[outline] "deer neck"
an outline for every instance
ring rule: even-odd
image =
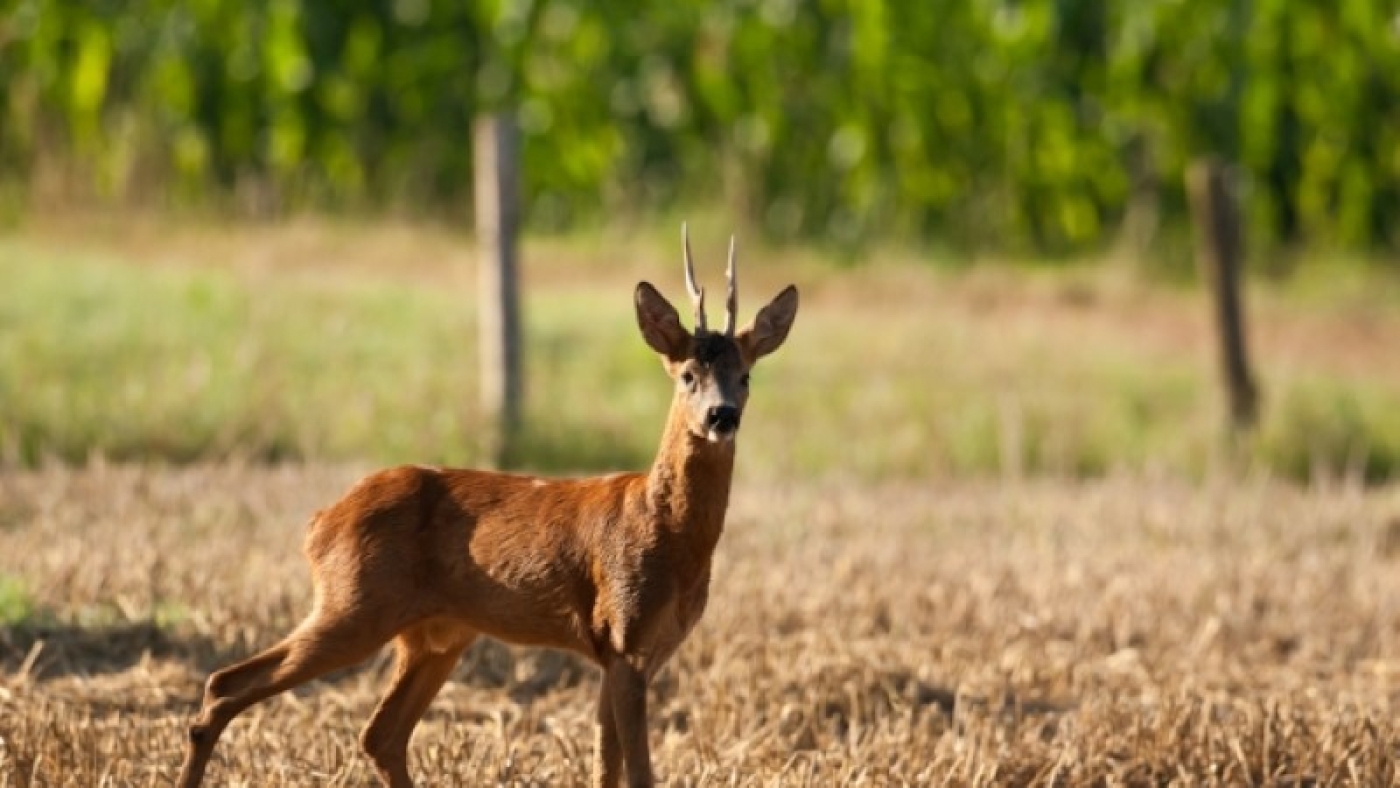
[[[647,480],[647,501],[654,521],[660,528],[686,537],[696,549],[707,556],[714,548],[722,531],[732,482],[735,442],[714,443],[693,435],[688,428],[683,404],[678,396],[670,409],[660,448]]]

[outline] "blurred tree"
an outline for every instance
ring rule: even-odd
[[[466,131],[477,111],[507,101],[520,109],[528,222],[551,228],[619,212],[646,212],[680,201],[724,201],[771,235],[818,237],[853,246],[880,234],[1029,251],[1066,252],[1102,244],[1147,189],[1165,222],[1185,219],[1181,175],[1190,156],[1211,151],[1241,163],[1253,236],[1286,244],[1310,242],[1365,247],[1400,242],[1391,222],[1400,200],[1400,0],[1300,3],[1289,0],[1143,0],[1008,0],[914,3],[891,0],[683,0],[646,6],[620,0],[267,0],[0,0],[0,173],[20,199],[201,200],[260,213],[308,208],[455,212],[470,198],[471,160]]]

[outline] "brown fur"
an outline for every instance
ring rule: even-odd
[[[362,742],[385,785],[410,786],[406,747],[413,729],[467,647],[479,634],[514,643],[570,650],[585,655],[605,671],[599,700],[594,785],[615,786],[625,770],[631,785],[653,784],[646,730],[646,684],[686,637],[705,610],[713,552],[723,528],[734,464],[734,442],[707,435],[706,415],[719,404],[743,410],[748,368],[783,342],[797,309],[796,290],[790,287],[761,310],[753,325],[733,337],[711,334],[695,337],[681,327],[674,308],[646,282],[637,289],[638,324],[677,385],[657,456],[649,472],[569,480],[490,472],[406,466],[375,473],[356,484],[345,497],[311,519],[304,547],[316,587],[313,611],[289,636],[263,653],[210,675],[200,714],[191,726],[180,786],[198,786],[222,729],[246,707],[327,672],[360,662],[392,640],[397,660],[388,691],[364,731]]]

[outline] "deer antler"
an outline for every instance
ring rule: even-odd
[[[726,337],[733,338],[735,332],[737,317],[737,281],[735,269],[735,237],[731,234],[726,274],[727,284],[726,319],[724,333]]]
[[[704,289],[696,285],[691,248],[689,242],[687,224],[683,222],[682,229],[685,268],[686,286],[694,308],[696,333],[699,334],[707,331],[706,318],[704,306]]]

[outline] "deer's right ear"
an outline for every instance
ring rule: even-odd
[[[754,363],[760,358],[774,352],[785,341],[796,315],[798,307],[798,292],[795,286],[789,285],[757,314],[752,324],[738,333],[737,340],[749,363]]]
[[[681,324],[677,311],[650,283],[642,282],[636,287],[635,298],[638,324],[644,338],[650,347],[658,353],[673,361],[685,360],[690,344],[690,335]]]

